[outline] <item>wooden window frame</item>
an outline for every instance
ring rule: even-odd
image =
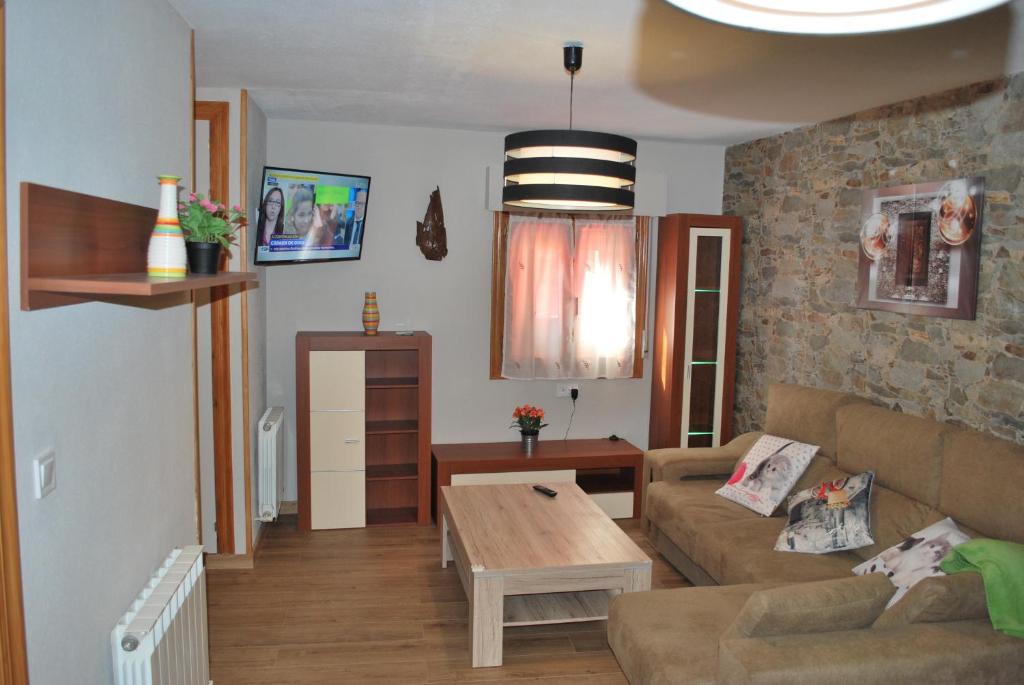
[[[491,303],[490,322],[490,358],[489,379],[494,380],[506,380],[502,375],[505,316],[508,242],[510,212],[495,212],[493,222]],[[643,377],[644,351],[644,335],[646,328],[648,297],[648,277],[650,217],[637,216],[635,237],[636,281],[634,347],[633,369],[630,378],[638,379]],[[625,217],[610,215],[599,218],[620,219]]]

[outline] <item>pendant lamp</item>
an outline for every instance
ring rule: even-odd
[[[1008,0],[834,0],[826,2],[818,0],[667,0],[672,4],[686,11],[709,20],[738,27],[771,32],[801,34],[861,34],[908,29],[957,19],[1004,4]]]
[[[537,130],[514,133],[505,137],[505,151],[503,203],[511,206],[543,210],[582,211],[605,211],[633,209],[637,142],[624,136],[572,129],[572,104],[574,76],[582,64],[582,44],[570,43],[563,48],[563,62],[570,75],[570,105],[569,128],[565,130]]]

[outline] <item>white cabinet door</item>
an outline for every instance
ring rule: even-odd
[[[356,410],[361,411],[365,409],[365,351],[310,351],[310,409],[314,411],[319,410]]]
[[[348,472],[315,472],[311,474],[311,524],[313,529],[329,529],[366,527],[365,506],[365,471],[350,471]]]
[[[310,467],[313,472],[365,469],[365,414],[360,411],[313,411],[310,416]]]

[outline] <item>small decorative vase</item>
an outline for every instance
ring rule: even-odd
[[[184,237],[179,224],[177,206],[178,182],[181,177],[169,175],[158,176],[161,191],[158,217],[149,242],[147,260],[147,271],[149,276],[167,278],[186,278],[186,253]]]
[[[375,291],[365,292],[365,300],[362,312],[362,322],[364,329],[364,334],[368,336],[377,335],[380,321],[380,315]]]
[[[186,241],[186,248],[188,259],[189,271],[194,274],[213,275],[218,274],[221,250],[221,245],[217,243]]]
[[[521,430],[521,450],[528,456],[532,456],[536,448],[539,437],[539,430]]]

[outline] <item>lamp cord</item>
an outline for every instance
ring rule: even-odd
[[[574,80],[575,70],[570,73],[570,97],[569,126],[569,130],[572,130],[573,126],[573,100]]]

